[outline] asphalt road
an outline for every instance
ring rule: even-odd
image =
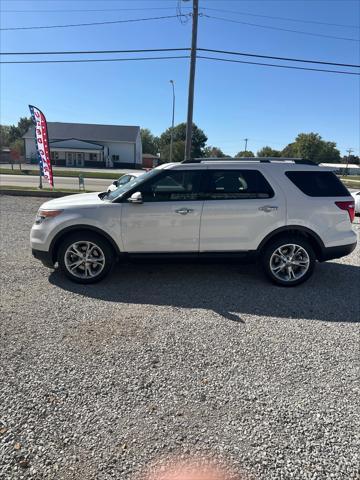
[[[0,187],[13,186],[20,186],[37,188],[39,184],[39,178],[35,176],[5,175],[0,173]],[[112,181],[109,179],[101,179],[85,178],[84,181],[86,190],[95,191],[105,191]],[[55,189],[79,189],[79,182],[77,177],[54,177]],[[48,186],[46,181],[44,178],[43,183],[44,186]],[[116,174],[114,174],[114,179],[117,179]]]
[[[116,169],[99,168],[77,167],[52,166],[54,172],[61,170],[72,171],[95,172],[102,173],[106,172],[109,173],[113,172],[115,176],[119,173],[126,173],[137,172],[140,170],[132,169],[126,169],[122,168]],[[38,171],[39,168],[37,164],[29,164],[23,163],[21,166],[23,170],[34,170]],[[4,168],[9,169],[11,168],[11,164],[7,163],[0,163],[0,168]],[[15,170],[19,170],[19,166],[20,165],[16,164],[12,166]]]
[[[32,258],[29,246],[29,230],[42,199],[4,196],[0,198],[1,261],[0,278],[2,313],[0,336],[0,479],[136,480],[136,472],[163,458],[204,454],[230,463],[256,480],[359,480],[359,281],[360,249],[343,259],[317,265],[315,275],[305,284],[290,290],[274,286],[267,282],[254,266],[215,264],[194,265],[185,263],[118,265],[108,280],[92,286],[76,285]],[[360,225],[357,217],[354,227],[359,233]]]

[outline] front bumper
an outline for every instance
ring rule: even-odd
[[[34,249],[32,249],[32,253],[34,257],[42,262],[44,266],[48,267],[49,268],[53,268],[54,266],[54,264],[51,253],[47,251],[42,251]]]
[[[339,246],[331,247],[325,247],[322,252],[322,256],[321,261],[325,261],[340,258],[348,255],[356,249],[357,242],[353,243]]]

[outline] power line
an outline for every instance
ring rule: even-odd
[[[174,59],[189,58],[188,54],[181,56],[171,56],[149,57],[140,57],[118,58],[94,59],[79,59],[57,60],[40,60],[18,61],[0,61],[0,64],[40,64],[63,63],[82,63],[105,62],[128,61],[160,60],[167,60]]]
[[[0,52],[0,55],[14,56],[19,55],[61,55],[100,54],[135,53],[173,52],[180,51],[189,51],[191,48],[161,48],[157,49],[141,49],[119,50],[89,50],[67,51],[38,51],[16,52]],[[198,51],[213,53],[219,53],[223,54],[259,58],[270,59],[274,60],[287,61],[316,64],[336,66],[356,68],[360,68],[360,64],[355,64],[339,63],[319,60],[303,59],[287,57],[275,56],[250,53],[245,52],[221,50],[204,48],[197,48]]]
[[[184,51],[189,51],[191,48],[161,48],[157,49],[141,49],[119,50],[91,50],[69,51],[49,51],[17,52],[0,52],[0,55],[53,55],[88,54],[97,54],[120,53],[134,53],[157,52]]]
[[[196,58],[203,58],[201,59],[220,61],[225,62],[238,63],[256,65],[264,66],[269,67],[273,67],[291,69],[310,71],[315,71],[319,72],[332,73],[352,75],[360,76],[360,73],[345,71],[325,69],[321,69],[306,67],[300,67],[288,65],[284,65],[265,63],[239,60],[223,58],[215,57],[199,56]]]
[[[300,34],[321,37],[342,40],[358,42],[360,40],[352,38],[335,36],[317,33],[290,29],[283,28],[266,25],[256,24],[248,22],[221,17],[204,14],[203,17],[222,21],[241,24],[256,27],[274,30],[283,31],[287,32]]]
[[[247,56],[248,57],[263,58],[276,60],[297,62],[304,63],[318,64],[327,65],[347,67],[360,68],[360,64],[350,64],[330,62],[317,60],[301,59],[297,58],[285,57],[273,56],[257,54],[246,53],[244,52],[232,51],[218,50],[214,49],[198,48],[199,51],[202,51],[214,53],[219,53],[231,55]]]
[[[334,26],[359,29],[360,27],[359,25],[341,24],[324,22],[320,21],[310,20],[298,19],[287,17],[282,17],[250,13],[231,10],[226,10],[214,8],[206,7],[201,8],[208,11],[215,11],[223,13],[237,14],[243,16],[248,16],[266,18],[279,20],[283,20],[301,23],[306,23],[322,25]]]
[[[174,18],[178,18],[180,15],[171,15],[167,16],[163,16],[146,18],[132,19],[121,20],[98,22],[72,24],[54,25],[40,26],[18,27],[14,27],[0,28],[0,32],[1,31],[28,30],[41,29],[64,28],[79,27],[102,25],[116,24],[127,23],[141,22],[143,21],[160,20]],[[182,16],[188,16],[188,14],[182,14]]]
[[[2,13],[41,13],[45,14],[62,13],[87,13],[104,12],[131,11],[150,11],[169,10],[173,10],[173,7],[139,7],[135,8],[121,8],[99,9],[58,9],[46,10],[40,9],[22,10],[18,9],[2,10]],[[345,24],[333,23],[314,20],[300,19],[289,17],[283,17],[260,14],[256,14],[248,12],[221,9],[208,7],[201,7],[201,10],[212,11],[223,13],[235,14],[242,16],[248,16],[273,19],[278,20],[284,20],[293,22],[319,25],[334,26],[339,27],[360,29],[360,25]],[[186,6],[182,6],[182,9],[186,9],[191,8]]]
[[[136,8],[122,8],[100,9],[65,9],[45,10],[41,9],[35,10],[36,9],[28,10],[18,10],[14,9],[10,10],[2,10],[2,13],[59,13],[64,12],[62,13],[82,12],[80,13],[89,12],[103,12],[126,11],[132,11],[165,10],[174,10],[174,7],[140,7]],[[189,8],[188,6],[183,8]]]
[[[188,19],[191,14],[185,14],[178,11],[176,15],[172,15],[137,19],[131,19],[111,21],[96,22],[72,24],[36,26],[16,27],[12,27],[0,28],[0,31],[7,31],[30,30],[41,29],[64,28],[69,28],[93,26],[127,23],[131,23],[144,21],[168,19],[173,18],[183,19]],[[207,18],[246,25],[255,27],[301,34],[306,35],[350,41],[358,42],[358,39],[323,34],[311,32],[308,32],[265,25],[257,24],[221,17],[214,16],[201,13],[199,16],[203,16]],[[204,10],[210,10],[208,7]],[[219,9],[211,9],[215,11]]]
[[[59,60],[40,60],[18,61],[0,61],[0,64],[43,64],[66,63],[85,63],[102,62],[135,61],[158,60],[188,59],[189,55],[183,55],[181,56],[171,56],[149,57],[139,57],[96,59],[81,59]],[[345,71],[304,67],[300,67],[288,65],[282,65],[267,63],[255,62],[231,59],[215,57],[201,56],[197,56],[197,58],[208,60],[255,65],[267,67],[273,67],[291,69],[320,72],[353,75],[360,76],[360,73]]]

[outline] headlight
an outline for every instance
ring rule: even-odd
[[[52,218],[57,216],[63,212],[63,210],[46,210],[40,209],[37,214],[35,221],[35,224],[41,224],[44,220],[48,218]]]

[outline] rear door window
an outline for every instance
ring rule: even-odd
[[[263,175],[257,170],[216,170],[208,169],[208,180],[205,195],[205,200],[224,200],[245,199],[270,198],[274,196],[274,192],[270,185]]]
[[[305,194],[312,197],[342,197],[350,195],[346,188],[333,172],[307,171],[289,171],[284,173],[291,181],[298,188]]]

